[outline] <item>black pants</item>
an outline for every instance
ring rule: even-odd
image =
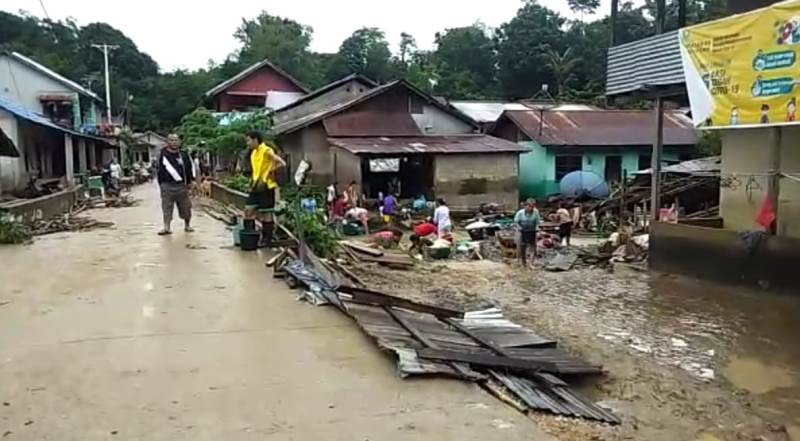
[[[533,255],[535,260],[537,246],[536,239],[536,231],[524,231],[523,229],[520,233],[518,244],[518,252],[519,258],[522,264],[526,264],[527,260],[527,251],[528,247],[533,247]]]

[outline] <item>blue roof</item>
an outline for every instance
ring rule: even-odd
[[[56,124],[46,117],[38,113],[30,111],[20,104],[2,97],[0,97],[0,108],[11,113],[16,117],[26,120],[30,122],[79,137],[102,141],[111,145],[112,140],[104,138],[89,135],[65,128]]]

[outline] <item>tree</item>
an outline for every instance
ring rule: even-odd
[[[316,72],[312,69],[313,63],[312,56],[309,50],[313,29],[290,19],[271,15],[264,10],[257,18],[249,20],[243,19],[242,23],[233,35],[242,45],[237,58],[237,67],[241,68],[268,59],[289,73],[302,82],[313,83],[317,81]]]
[[[339,58],[336,68],[341,76],[350,73],[359,73],[379,82],[384,82],[392,79],[394,72],[391,61],[391,52],[383,31],[376,28],[365,28],[357,30],[343,42],[338,52]]]
[[[542,84],[548,84],[553,81],[553,77],[546,65],[546,54],[548,50],[561,51],[565,48],[562,27],[565,23],[565,19],[557,13],[540,5],[534,0],[527,0],[511,21],[502,25],[496,33],[497,63],[499,70],[499,81],[502,95],[510,99],[527,98],[540,89]]]
[[[496,60],[493,42],[482,25],[475,24],[471,26],[448,29],[443,33],[437,33],[435,40],[437,47],[433,54],[433,59],[441,76],[439,84],[435,87],[436,92],[454,98],[485,98],[495,95],[496,67]]]
[[[416,40],[409,33],[402,32],[400,35],[401,39],[399,47],[399,59],[402,64],[406,64],[408,58],[417,48]]]
[[[575,80],[574,70],[581,60],[573,55],[571,47],[560,53],[551,49],[545,54],[546,58],[546,65],[550,70],[555,82],[556,95],[560,96],[564,93],[571,82]]]
[[[571,10],[583,14],[589,14],[594,13],[596,9],[600,6],[600,0],[568,0],[568,4]]]

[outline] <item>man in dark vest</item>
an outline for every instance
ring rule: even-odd
[[[195,178],[191,158],[187,153],[181,150],[181,141],[178,135],[173,133],[167,137],[167,146],[161,150],[157,165],[158,169],[157,175],[160,188],[164,226],[158,235],[168,235],[172,233],[171,226],[174,209],[176,205],[180,218],[184,220],[185,225],[184,229],[187,233],[195,231],[190,225],[191,219],[191,202],[189,194],[190,185]]]

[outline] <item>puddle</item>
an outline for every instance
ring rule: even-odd
[[[693,441],[722,441],[721,439],[711,434],[706,433],[702,433]]]
[[[723,370],[723,375],[734,385],[755,394],[765,394],[776,389],[792,387],[796,385],[796,381],[790,370],[775,366],[768,365],[754,358],[733,358]]]

